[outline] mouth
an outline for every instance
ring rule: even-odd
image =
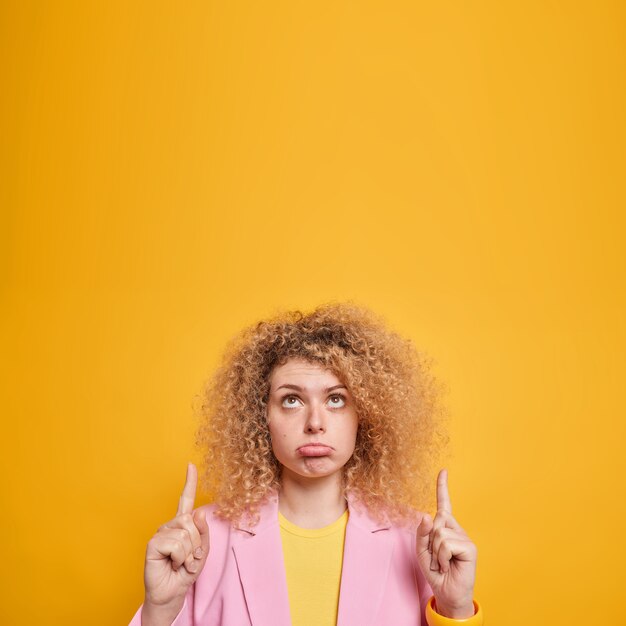
[[[330,455],[333,450],[332,447],[324,444],[316,443],[310,443],[299,447],[297,451],[301,456],[306,457],[318,457]]]

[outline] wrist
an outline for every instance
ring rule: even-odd
[[[464,602],[452,604],[448,604],[439,600],[435,597],[433,603],[433,608],[438,614],[451,619],[467,619],[471,617],[475,614],[475,608],[474,603],[471,598]]]
[[[443,616],[439,612],[435,610],[435,597],[431,596],[426,605],[425,615],[426,623],[430,626],[459,626],[462,624],[465,626],[483,626],[483,613],[482,608],[476,600],[472,600],[473,608],[473,614],[465,618],[455,618]]]
[[[180,612],[186,598],[182,597],[165,604],[155,604],[146,599],[142,607],[142,618],[141,622],[142,626],[170,626]]]

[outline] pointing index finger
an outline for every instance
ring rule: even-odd
[[[438,511],[450,513],[452,512],[452,508],[447,483],[447,469],[443,469],[438,473],[437,486],[437,507]]]
[[[177,515],[185,514],[187,513],[192,514],[195,500],[197,481],[197,469],[193,463],[188,463],[185,485],[181,496],[179,500]]]

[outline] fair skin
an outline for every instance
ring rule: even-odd
[[[267,409],[267,417],[274,455],[282,466],[279,511],[293,523],[304,528],[320,528],[333,522],[341,516],[347,505],[342,493],[341,481],[343,468],[352,455],[355,446],[358,420],[352,397],[341,381],[331,372],[320,367],[303,361],[293,359],[275,368],[270,379],[270,390]]]
[[[335,374],[315,364],[296,359],[291,359],[275,368],[271,374],[267,416],[273,451],[282,468],[279,510],[291,522],[305,528],[319,528],[332,523],[342,515],[347,505],[342,492],[342,473],[355,448],[358,420],[352,395]],[[199,576],[209,551],[209,530],[204,516],[193,513],[198,473],[194,465],[189,463],[186,481],[176,517],[162,526],[148,544],[144,576],[146,594],[142,614],[142,626],[170,625],[182,607],[186,592]],[[447,483],[447,470],[441,470],[437,483],[437,513],[434,518],[425,513],[417,530],[417,556],[420,569],[433,590],[437,612],[451,618],[461,619],[473,616],[473,594],[476,566],[476,547],[453,516]]]

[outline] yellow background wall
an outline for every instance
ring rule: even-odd
[[[195,460],[193,403],[228,338],[243,326],[281,308],[307,308],[332,299],[352,299],[376,310],[436,359],[451,412],[450,486],[456,515],[479,546],[478,594],[491,625],[626,624],[622,601],[625,548],[624,353],[625,59],[624,4],[610,1],[582,2],[21,2],[0,5],[1,124],[0,251],[2,440],[1,471],[3,558],[0,606],[1,624],[126,624],[142,600],[144,546],[158,526],[174,516],[188,458]]]

